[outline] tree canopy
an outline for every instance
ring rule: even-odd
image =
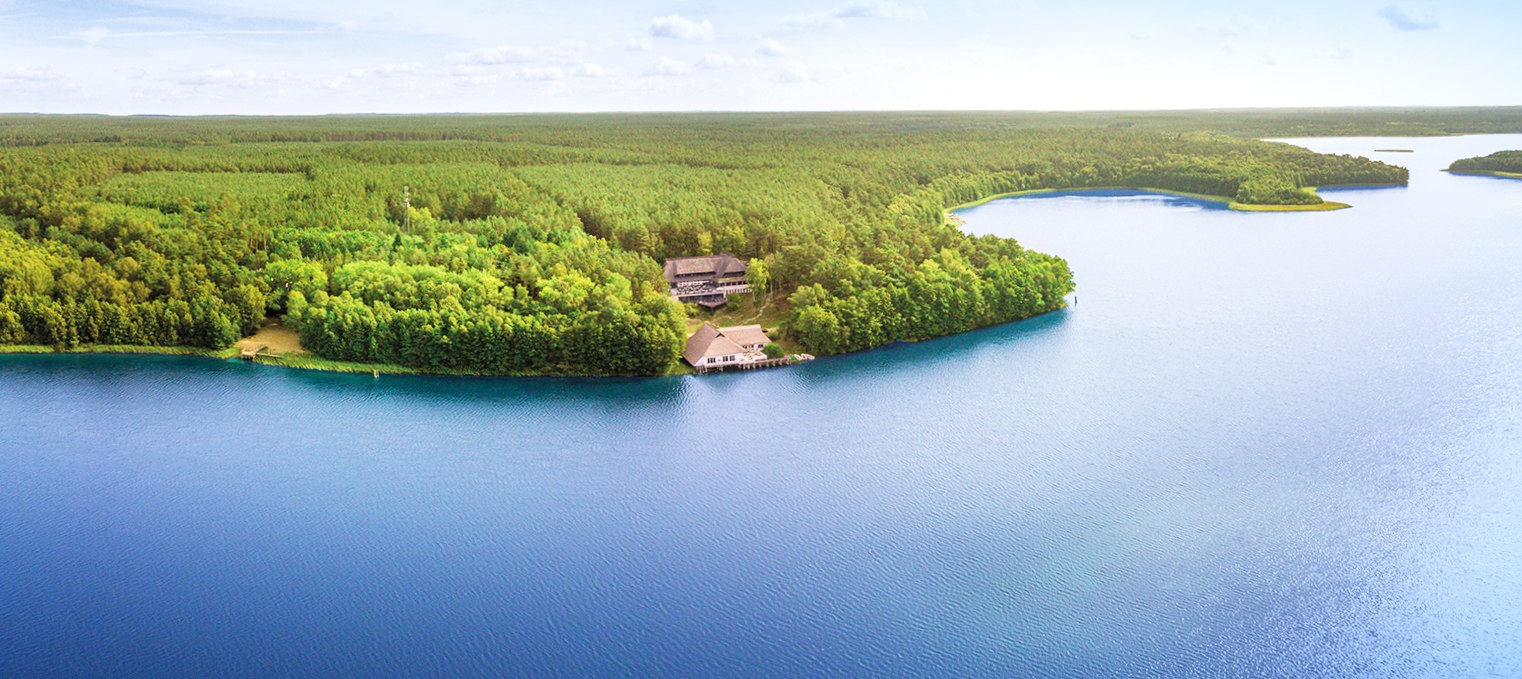
[[[1522,174],[1522,151],[1502,151],[1483,157],[1462,159],[1454,162],[1449,168],[1450,172],[1469,173],[1499,173]]]
[[[914,114],[731,115],[727,116],[452,116],[287,119],[0,117],[0,344],[226,346],[274,316],[299,329],[304,345],[323,357],[476,373],[661,374],[671,369],[684,340],[685,310],[667,294],[660,259],[725,251],[753,260],[751,282],[791,310],[782,332],[817,354],[853,351],[896,340],[930,338],[1059,309],[1075,283],[1065,261],[1006,239],[965,235],[944,217],[947,207],[1001,193],[1040,188],[1153,187],[1278,205],[1320,201],[1306,186],[1406,182],[1406,170],[1363,158],[1317,154],[1297,147],[1199,132],[1152,131],[1083,125],[1034,127],[1024,118]]]

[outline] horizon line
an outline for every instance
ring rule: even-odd
[[[116,118],[308,118],[331,117],[488,116],[693,115],[726,115],[877,114],[961,114],[974,113],[1037,114],[1115,114],[1249,112],[1416,110],[1433,111],[1456,110],[1491,110],[1522,109],[1522,104],[1465,104],[1461,105],[1350,105],[1320,106],[1314,105],[1157,108],[1069,109],[999,109],[995,108],[947,109],[711,109],[556,111],[437,111],[387,112],[339,111],[319,113],[157,113],[145,112],[123,113],[23,111],[0,112],[0,117],[93,117]]]

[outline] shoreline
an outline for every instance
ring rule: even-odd
[[[425,377],[504,378],[619,379],[663,379],[702,375],[694,369],[678,360],[667,373],[660,375],[600,375],[540,372],[504,373],[485,373],[446,370],[434,371],[387,364],[369,364],[326,359],[308,353],[277,358],[265,356],[238,362],[299,371],[353,374],[391,375]],[[134,345],[82,345],[68,350],[41,345],[0,345],[0,358],[11,356],[27,357],[49,355],[134,355],[184,357],[233,362],[241,353],[237,347],[219,350],[190,347],[161,347]],[[1070,309],[1070,305],[1065,297],[1061,306],[1026,318],[972,328],[966,331],[919,339],[903,339],[860,350],[818,357],[840,357],[871,352],[896,344],[926,342],[1033,320]],[[812,361],[803,361],[782,367],[791,367]]]
[[[1522,173],[1516,173],[1501,171],[1487,171],[1483,170],[1477,171],[1456,171],[1449,168],[1442,171],[1451,175],[1464,176],[1470,176],[1489,177],[1509,179],[1522,179]]]
[[[466,371],[428,370],[388,364],[376,364],[331,360],[309,353],[278,357],[260,356],[244,362],[272,368],[331,373],[386,375],[495,378],[596,378],[627,379],[676,377],[697,373],[688,367],[679,363],[664,375],[598,375],[546,372],[486,373]],[[165,347],[134,345],[83,345],[73,348],[63,349],[42,345],[0,345],[0,356],[83,355],[132,355],[188,357],[224,361],[231,361],[239,357],[241,351],[236,347],[218,350],[193,347]]]
[[[188,356],[217,359],[229,359],[237,357],[240,351],[235,347],[218,350],[195,347],[163,347],[147,345],[82,345],[72,348],[60,348],[44,345],[0,345],[0,355],[87,354],[157,355]]]
[[[1201,200],[1226,206],[1228,210],[1244,212],[1311,212],[1350,209],[1352,205],[1323,199],[1323,203],[1312,205],[1266,205],[1239,203],[1228,197],[1146,187],[1101,187],[1034,189],[994,195],[945,209],[944,213],[950,217],[961,211],[981,206],[997,200],[1035,195],[1095,191],[1131,191]],[[1338,185],[1323,187],[1303,187],[1313,193],[1323,188],[1335,189],[1374,185]]]

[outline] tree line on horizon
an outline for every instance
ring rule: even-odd
[[[1027,129],[986,125],[973,115],[959,125],[907,116],[750,116],[685,119],[408,117],[309,119],[203,119],[144,122],[132,119],[0,117],[0,148],[0,344],[226,347],[274,316],[299,330],[304,346],[327,358],[476,373],[662,374],[678,360],[687,311],[667,295],[660,259],[725,251],[760,262],[789,312],[785,332],[815,353],[837,353],[1017,320],[1060,308],[1075,284],[1065,260],[1024,249],[1013,239],[965,235],[945,218],[946,208],[993,195],[1033,189],[1135,186],[1223,196],[1245,202],[1287,205],[1318,200],[1305,186],[1405,183],[1406,170],[1363,158],[1317,154],[1295,146],[1203,133],[1165,133],[1113,128]]]

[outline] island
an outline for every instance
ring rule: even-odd
[[[1456,174],[1484,175],[1516,179],[1522,179],[1522,151],[1503,151],[1482,157],[1462,159],[1451,164],[1447,171]]]
[[[836,354],[957,333],[1061,310],[1076,281],[1061,256],[1030,251],[1012,239],[967,235],[946,214],[953,206],[1027,191],[1131,187],[1208,196],[1244,210],[1317,210],[1347,207],[1321,200],[1313,187],[1407,183],[1406,169],[1361,157],[1323,154],[1254,137],[1307,129],[1363,131],[1401,117],[1414,128],[1444,112],[1327,114],[1202,112],[1182,114],[662,114],[213,118],[0,116],[0,351],[148,351],[198,354],[328,370],[487,375],[662,375],[689,372],[682,355],[700,330],[763,326],[785,355]]]

